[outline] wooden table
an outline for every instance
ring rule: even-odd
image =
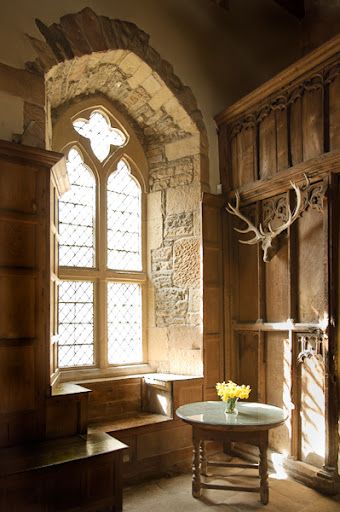
[[[250,492],[259,492],[262,504],[267,504],[269,499],[268,472],[267,461],[268,435],[269,430],[283,424],[287,417],[282,409],[268,404],[242,402],[237,405],[238,415],[231,415],[224,412],[226,405],[220,401],[209,401],[207,402],[199,402],[183,405],[176,410],[177,416],[192,426],[193,444],[193,466],[192,495],[196,498],[201,497],[201,489],[210,489],[235,490]],[[259,447],[259,464],[240,464],[206,460],[204,441],[209,440],[223,442],[241,442],[251,444]],[[210,484],[202,481],[201,476],[206,475],[207,465],[226,467],[255,468],[259,470],[260,486],[256,487]]]

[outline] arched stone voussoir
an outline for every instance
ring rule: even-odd
[[[130,85],[133,89],[138,102],[145,89],[148,95],[152,95],[157,87],[153,80],[163,81],[166,87],[181,105],[206,141],[206,132],[202,115],[197,106],[196,100],[190,88],[183,85],[180,79],[176,76],[170,63],[161,58],[158,52],[149,45],[149,36],[134,24],[126,21],[114,20],[104,16],[98,16],[91,8],[87,7],[80,12],[63,16],[58,23],[47,26],[40,20],[36,20],[38,28],[44,37],[46,43],[29,36],[29,39],[37,54],[37,59],[35,63],[28,63],[28,67],[33,68],[39,72],[46,73],[56,65],[79,58],[90,57],[98,53],[109,54],[105,59],[108,66],[112,54],[112,50],[124,52],[120,54],[132,62],[129,70],[127,60],[123,64],[126,80],[130,79]],[[143,69],[137,69],[143,64],[150,67],[150,78],[144,85],[133,79],[135,74],[139,72],[139,80],[143,73]],[[145,101],[139,116],[152,117],[152,113],[147,109]],[[157,100],[161,102],[161,107],[163,107],[161,92],[156,96],[153,103],[157,109]],[[134,68],[133,59],[140,59],[139,66]],[[107,93],[98,87],[95,92]],[[78,65],[76,61],[73,67],[74,73]],[[108,69],[101,69],[102,73],[107,73]],[[171,109],[170,94],[168,108]],[[189,128],[188,133],[194,133]],[[133,94],[130,99],[133,103]],[[139,91],[137,85],[141,85]],[[184,134],[176,134],[180,137]],[[165,105],[164,110],[168,111]]]
[[[79,98],[84,98],[93,95],[102,95],[111,101],[117,106],[121,105],[124,111],[139,129],[143,136],[143,141],[147,143],[158,141],[164,143],[187,138],[200,133],[195,121],[187,112],[179,100],[155,71],[136,54],[128,50],[111,50],[104,52],[97,52],[60,63],[52,67],[46,74],[46,92],[51,108],[55,111]],[[196,152],[201,152],[199,146]],[[202,143],[204,139],[201,135]]]

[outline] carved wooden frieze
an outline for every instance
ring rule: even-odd
[[[328,85],[340,74],[340,62],[336,62],[327,68],[313,75],[309,78],[296,85],[292,88],[279,92],[276,96],[268,98],[266,102],[262,104],[255,112],[247,113],[242,117],[230,125],[230,138],[232,138],[243,130],[255,126],[262,121],[273,111],[280,110],[285,110],[300,97],[301,99],[306,91],[314,91],[319,89],[323,90]]]
[[[303,363],[307,359],[316,358],[321,361],[325,360],[324,359],[325,349],[324,345],[327,340],[327,335],[322,331],[318,329],[314,332],[298,333],[297,336],[298,348],[299,352],[297,358],[297,363],[299,364]]]

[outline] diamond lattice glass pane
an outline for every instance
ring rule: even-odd
[[[93,283],[82,281],[61,281],[59,288],[59,334],[58,351],[59,367],[63,368],[68,367],[89,366],[94,364],[94,337],[93,304]]]
[[[92,151],[101,163],[109,154],[111,145],[118,147],[125,145],[127,138],[123,132],[116,128],[112,128],[108,118],[99,111],[93,111],[90,116],[89,120],[79,118],[73,122],[74,129],[82,136],[89,139]]]
[[[63,195],[59,201],[59,263],[61,266],[84,267],[93,267],[95,254],[94,247],[94,228],[95,206],[95,180],[91,171],[85,164],[79,152],[74,147],[68,152],[67,165],[68,174],[71,186],[70,190]]]
[[[142,362],[143,358],[142,349],[142,315],[141,286],[137,284],[127,283],[108,283],[108,358],[109,364],[122,364]]]
[[[108,267],[112,269],[121,270],[135,270],[137,271],[142,269],[141,253],[141,189],[139,184],[131,175],[130,170],[125,162],[122,159],[117,166],[117,170],[112,173],[109,177],[107,187],[107,227]]]

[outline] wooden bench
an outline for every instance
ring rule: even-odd
[[[191,429],[176,418],[173,413],[177,407],[185,403],[202,400],[203,386],[203,379],[199,377],[165,374],[148,374],[148,375],[111,379],[102,379],[96,382],[82,381],[81,385],[93,390],[89,396],[89,424],[88,431],[92,433],[106,432],[126,444],[128,448],[123,457],[123,478],[124,482],[131,484],[146,478],[170,472],[181,466],[187,466],[191,458],[192,447],[191,438]]]
[[[93,433],[86,436],[76,436],[26,444],[0,450],[0,511],[33,512],[55,512],[59,511],[86,512],[105,511],[120,512],[122,508],[122,455],[127,446],[105,433]]]

